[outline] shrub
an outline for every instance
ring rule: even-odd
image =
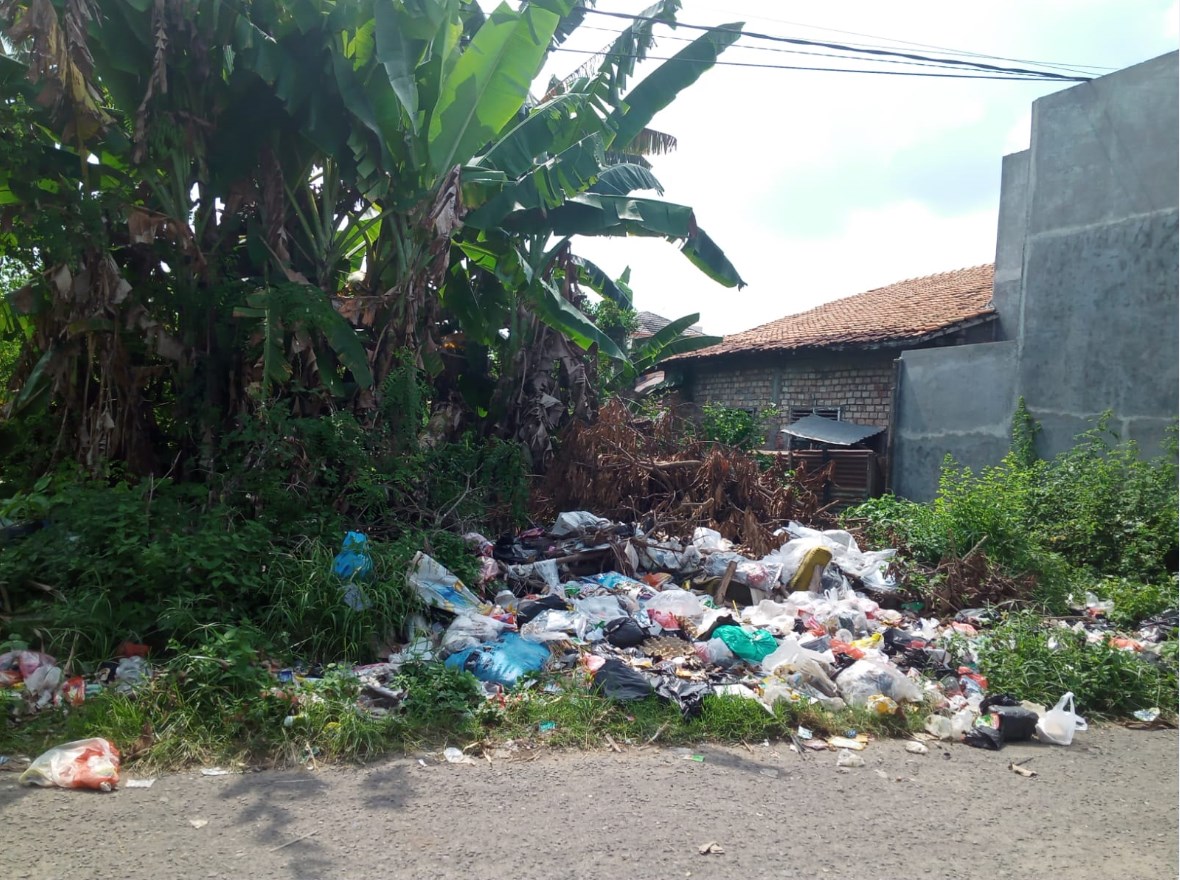
[[[774,408],[769,408],[753,411],[714,404],[707,404],[702,407],[702,415],[699,430],[700,439],[751,451],[763,447],[765,439],[767,423],[775,414]]]
[[[1151,662],[1130,651],[1117,648],[1106,639],[1090,644],[1085,633],[1043,621],[1037,614],[1022,613],[1010,615],[977,643],[979,669],[988,679],[991,693],[1012,693],[1019,698],[1051,706],[1066,692],[1073,692],[1080,713],[1101,716],[1126,716],[1137,710],[1158,707],[1173,713],[1177,702],[1177,671],[1175,659]]]

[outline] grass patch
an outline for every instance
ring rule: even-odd
[[[1173,716],[1178,699],[1175,642],[1163,644],[1158,662],[1116,647],[1107,639],[1091,644],[1085,634],[1049,624],[1033,613],[1011,614],[976,643],[980,670],[988,679],[991,691],[1012,693],[1020,698],[1051,706],[1066,692],[1073,692],[1080,714],[1097,717],[1125,717],[1138,710],[1156,707]]]
[[[883,716],[855,707],[832,713],[817,705],[779,701],[772,714],[756,701],[736,696],[706,696],[698,716],[686,719],[675,704],[654,697],[622,704],[592,693],[583,682],[562,679],[555,693],[536,686],[511,692],[501,701],[486,701],[476,680],[467,673],[433,663],[408,665],[394,684],[408,693],[400,711],[379,717],[357,706],[359,682],[344,670],[329,669],[320,682],[287,687],[273,685],[247,697],[234,691],[242,684],[231,667],[221,667],[210,683],[207,669],[199,687],[176,666],[132,695],[108,691],[75,709],[42,714],[0,731],[0,753],[34,755],[61,742],[98,735],[113,741],[139,773],[204,765],[290,766],[309,761],[362,762],[387,754],[483,742],[528,741],[558,748],[601,748],[613,741],[620,746],[683,745],[706,742],[735,744],[787,739],[802,725],[818,736],[843,735],[851,731],[882,737],[902,736],[920,728],[927,710],[912,706],[902,715]]]

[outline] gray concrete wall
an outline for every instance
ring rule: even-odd
[[[895,431],[895,489],[911,498],[930,498],[937,484],[938,463],[947,452],[974,468],[997,462],[1007,448],[1007,429],[1020,396],[1043,427],[1038,439],[1040,453],[1048,457],[1072,446],[1075,437],[1108,408],[1116,414],[1113,426],[1125,438],[1138,440],[1145,455],[1159,454],[1167,427],[1177,419],[1180,354],[1177,269],[1180,229],[1178,208],[1180,132],[1177,53],[1173,53],[1046,97],[1033,104],[1031,149],[1004,158],[996,263],[995,298],[1002,344],[905,353]]]
[[[902,353],[894,441],[894,493],[908,498],[927,499],[936,494],[943,458],[949,453],[961,462],[975,466],[999,460],[1008,451],[1011,421],[1016,401],[1015,387],[1017,347],[1013,341],[914,351]]]

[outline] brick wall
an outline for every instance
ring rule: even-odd
[[[785,414],[791,406],[842,407],[842,419],[868,425],[888,426],[892,404],[895,351],[835,352],[827,355],[801,357],[788,354],[773,354],[742,358],[718,358],[690,365],[685,375],[685,389],[690,399],[699,404],[714,403],[741,408],[777,407]]]

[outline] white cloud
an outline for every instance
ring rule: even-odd
[[[1180,2],[1173,2],[1164,14],[1163,27],[1164,36],[1170,40],[1175,41],[1180,38]]]

